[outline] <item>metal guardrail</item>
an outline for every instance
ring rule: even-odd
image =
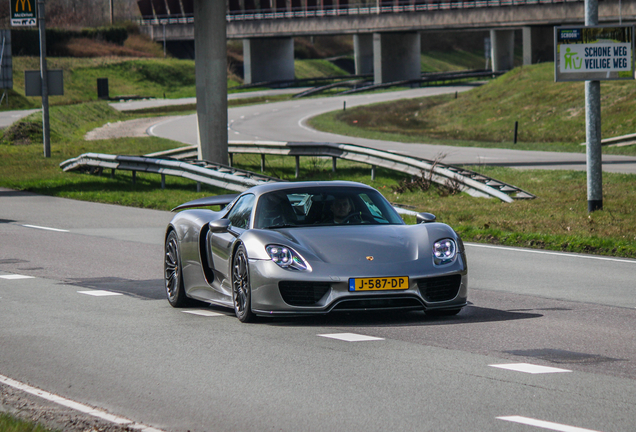
[[[466,80],[473,80],[479,78],[492,78],[504,74],[504,70],[495,72],[486,70],[468,70],[461,71],[438,73],[424,73],[420,79],[396,81],[387,83],[376,84],[372,81],[366,80],[350,80],[342,81],[312,88],[292,96],[292,98],[300,98],[309,96],[336,88],[347,88],[349,89],[336,93],[336,95],[344,95],[357,93],[392,87],[416,85],[431,85],[437,83],[445,83]]]
[[[165,184],[165,175],[188,178],[197,182],[237,192],[241,192],[252,186],[268,182],[281,180],[220,164],[203,161],[184,161],[147,156],[127,156],[91,153],[85,153],[76,158],[70,159],[63,162],[59,165],[64,171],[81,170],[100,173],[104,169],[133,171],[133,182],[136,172],[144,172],[162,174],[162,188]],[[193,157],[196,157],[196,150]]]
[[[621,147],[633,145],[636,145],[636,134],[629,134],[626,135],[608,138],[601,140],[601,146],[614,147]],[[583,146],[587,145],[587,143],[582,143],[579,145]]]
[[[232,161],[232,154],[242,153],[249,154],[261,154],[262,158],[261,162],[263,168],[265,155],[279,155],[296,156],[296,174],[299,169],[299,156],[320,156],[333,158],[334,170],[337,158],[357,162],[366,163],[372,166],[372,176],[376,167],[383,167],[415,176],[422,176],[427,175],[430,180],[441,185],[456,185],[463,191],[473,196],[482,197],[494,197],[506,202],[511,202],[515,199],[534,199],[534,195],[517,187],[497,180],[473,171],[435,161],[378,150],[350,144],[326,143],[250,141],[251,142],[232,141],[228,142],[228,152]],[[182,160],[197,157],[197,146],[188,146],[149,155],[155,157],[169,157]]]

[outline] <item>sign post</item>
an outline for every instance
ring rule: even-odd
[[[588,213],[603,209],[602,186],[601,117],[600,80],[634,80],[634,26],[598,27],[598,5],[595,0],[586,0],[586,27],[555,27],[555,81],[585,81],[587,185]]]
[[[40,47],[40,63],[41,85],[42,104],[43,126],[43,137],[44,157],[47,158],[51,156],[50,144],[50,126],[49,122],[48,85],[46,54],[45,18],[45,0],[37,0],[39,18],[38,20]]]
[[[45,0],[11,0],[11,26],[38,26],[39,31],[40,53],[40,72],[43,122],[43,137],[44,157],[51,157],[50,144],[50,126],[49,122],[48,85],[46,58],[45,14]]]

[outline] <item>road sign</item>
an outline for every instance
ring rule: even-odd
[[[36,70],[24,70],[25,82],[25,96],[42,96],[42,81],[40,71]],[[60,70],[47,70],[47,86],[48,96],[64,95],[63,84],[63,70],[59,69]]]
[[[555,81],[619,80],[634,79],[634,26],[614,26],[610,27],[588,26],[586,27],[555,27]]]
[[[37,26],[37,7],[36,0],[10,0],[11,14],[11,26]]]

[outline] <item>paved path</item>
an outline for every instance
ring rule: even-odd
[[[462,147],[375,140],[339,135],[314,130],[307,126],[308,119],[322,113],[342,109],[345,102],[348,108],[368,104],[404,98],[410,98],[469,90],[467,86],[451,86],[447,87],[434,87],[366,95],[343,96],[315,99],[301,99],[289,101],[233,108],[229,109],[229,140],[257,140],[332,142],[349,143],[421,157],[434,160],[445,154],[444,163],[459,165],[499,165],[522,168],[586,170],[586,153],[572,153],[469,147]],[[147,131],[151,134],[184,143],[194,145],[198,142],[196,115],[189,115],[167,120],[161,120]],[[603,155],[603,171],[636,174],[636,156]]]
[[[114,102],[109,104],[113,108],[120,111],[128,111],[165,106],[176,106],[181,105],[196,104],[196,97],[190,98],[168,99],[156,99],[129,101]],[[283,89],[277,89],[232,93],[228,94],[228,100],[233,100],[257,97],[282,95],[299,93],[307,89],[305,88],[285,88]]]
[[[28,110],[1,111],[0,112],[0,129],[4,129],[12,124],[16,121],[29,115],[35,112],[41,111],[38,109],[30,109]]]

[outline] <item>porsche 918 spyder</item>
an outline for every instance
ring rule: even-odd
[[[428,314],[455,315],[467,304],[467,265],[464,246],[458,234],[448,225],[436,222],[431,213],[418,213],[416,225],[407,225],[388,201],[373,187],[353,182],[325,181],[321,182],[283,182],[258,185],[238,195],[225,195],[199,199],[180,205],[166,232],[164,265],[165,287],[168,300],[173,307],[187,306],[191,299],[232,308],[240,321],[249,322],[256,316],[285,316],[366,310],[423,310]],[[204,208],[216,205],[225,206],[219,212]]]

